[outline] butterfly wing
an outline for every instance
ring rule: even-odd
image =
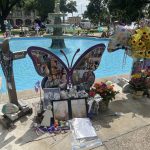
[[[103,44],[98,44],[94,46],[85,51],[78,59],[74,65],[72,69],[72,84],[78,86],[76,87],[80,90],[83,90],[81,89],[88,91],[93,84],[95,80],[95,76],[93,72],[94,71],[97,69],[100,63],[102,55],[105,49],[105,45]]]
[[[44,48],[32,46],[33,47],[29,47],[27,51],[33,62],[34,66],[36,70],[39,75],[44,77],[42,85],[48,88],[55,87],[66,87],[66,86],[68,79],[68,73],[69,71],[67,67],[63,61],[57,56],[48,50],[44,49]]]

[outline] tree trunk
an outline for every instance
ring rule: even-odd
[[[5,19],[1,16],[0,17],[0,21],[1,31],[3,32],[7,31],[6,30],[4,22]]]

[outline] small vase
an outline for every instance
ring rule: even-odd
[[[104,102],[103,100],[99,102],[99,112],[103,112],[108,110],[109,102],[105,101]]]
[[[139,99],[143,97],[144,91],[135,91],[134,93],[133,91],[133,96],[131,96],[135,99]]]

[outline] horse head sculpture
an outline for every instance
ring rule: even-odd
[[[118,25],[113,35],[110,37],[110,41],[108,45],[108,51],[111,52],[121,49],[122,49],[126,50],[126,54],[134,58],[150,58],[150,25],[142,22],[143,23],[139,25],[140,29],[139,27],[133,24],[129,26],[122,26]]]
[[[124,26],[118,25],[116,28],[115,32],[114,33],[110,38],[110,41],[108,45],[108,50],[109,52],[113,52],[120,49],[125,49],[129,48],[129,44],[128,42],[131,37],[131,36],[134,32],[135,31],[135,27],[129,26]]]

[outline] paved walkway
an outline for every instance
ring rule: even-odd
[[[133,99],[131,95],[122,94],[120,86],[115,87],[121,92],[117,96],[115,101],[112,101],[109,106],[109,111],[98,115],[92,120],[93,124],[97,129],[97,133],[99,137],[102,141],[103,145],[93,150],[150,150],[150,99],[146,98],[141,99],[137,100]],[[10,131],[6,130],[0,125],[0,149],[5,150],[30,150],[34,149],[41,150],[71,150],[71,132],[54,136],[55,135],[44,134],[40,134],[38,137],[32,127],[32,121],[34,114],[33,115],[25,117],[16,123],[16,128]],[[26,100],[26,101],[31,107],[33,102],[34,103],[39,101],[39,98],[35,98]],[[115,115],[115,112],[119,112],[118,115]]]

